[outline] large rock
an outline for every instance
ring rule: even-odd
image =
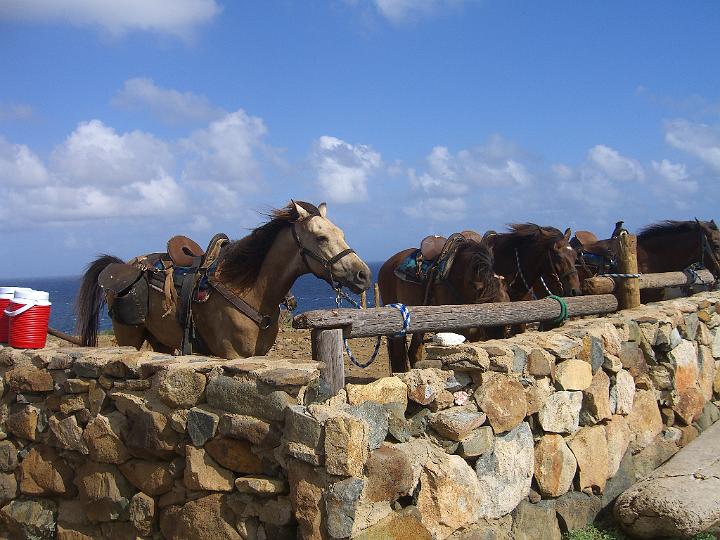
[[[404,414],[408,401],[408,388],[404,382],[394,375],[393,377],[385,377],[367,384],[348,384],[346,387],[348,399],[348,403],[352,405],[359,405],[367,401],[383,404],[393,404],[399,407],[401,414]]]
[[[191,408],[198,404],[202,399],[204,394],[206,383],[206,376],[201,373],[197,373],[194,369],[187,367],[170,367],[171,368],[159,372],[156,376],[156,383],[159,398],[168,406],[174,408]]]
[[[527,415],[527,402],[522,384],[502,375],[489,374],[483,376],[483,383],[475,392],[474,397],[480,409],[487,414],[488,420],[496,433],[500,433],[508,431],[519,425]]]
[[[17,468],[18,462],[18,451],[14,444],[8,440],[0,441],[0,471],[7,472],[12,472]]]
[[[513,512],[513,524],[512,528],[513,534],[515,540],[561,540],[562,536],[557,520],[554,501],[542,501],[536,504],[532,504],[526,501],[522,501]]]
[[[582,391],[589,387],[592,382],[592,365],[582,360],[570,359],[559,363],[556,367],[555,378],[558,384],[563,390],[574,391]]]
[[[172,427],[170,422],[164,414],[140,406],[127,409],[128,427],[125,442],[129,450],[140,457],[153,456],[165,459],[171,458],[182,438]]]
[[[455,441],[460,441],[485,422],[486,415],[465,407],[453,407],[434,414],[430,420],[430,426],[441,435],[446,438]]]
[[[15,474],[9,473],[0,473],[0,506],[6,502],[16,498],[18,489],[17,480]]]
[[[302,538],[317,538],[322,539],[327,538],[326,520],[327,516],[324,504],[324,496],[329,480],[328,476],[325,471],[298,460],[290,458],[288,462],[288,478],[290,490],[290,500],[292,504],[294,515],[298,523],[299,532]]]
[[[285,408],[290,405],[298,404],[296,400],[287,393],[248,379],[229,377],[222,375],[215,375],[210,378],[206,388],[206,395],[207,403],[213,408],[260,418],[264,420],[279,421],[283,420]]]
[[[675,391],[682,392],[690,388],[696,388],[698,377],[697,345],[693,342],[683,339],[679,345],[667,353],[667,357],[670,363],[673,373],[673,378]]]
[[[610,390],[610,407],[612,414],[628,415],[632,410],[636,391],[635,382],[631,374],[624,370],[620,370],[615,377],[615,381]]]
[[[557,497],[565,493],[571,488],[577,467],[576,458],[565,442],[562,436],[554,434],[550,434],[542,437],[535,448],[534,474],[541,494],[550,497]]]
[[[369,429],[367,423],[349,415],[340,415],[329,418],[325,423],[325,438],[324,445],[326,470],[331,474],[342,476],[353,476],[358,477],[362,476],[363,468],[368,457],[369,445]]]
[[[76,470],[75,483],[79,491],[79,499],[86,507],[87,518],[92,522],[100,522],[113,521],[127,515],[129,501],[134,491],[131,485],[114,465],[88,462]]]
[[[332,538],[339,538],[354,537],[362,530],[377,523],[377,522],[391,513],[390,501],[381,501],[375,502],[369,501],[364,497],[365,479],[355,478],[347,478],[329,486],[325,496],[325,504],[327,515],[327,531]]]
[[[39,422],[41,418],[41,413],[39,409],[32,405],[23,405],[21,406],[10,407],[9,413],[6,419],[6,426],[8,432],[22,439],[33,441],[37,440],[37,434]]]
[[[631,439],[630,446],[634,452],[638,451],[645,447],[662,431],[663,427],[662,418],[655,397],[654,391],[646,390],[638,390],[635,395],[632,411],[627,417],[628,424],[631,432]]]
[[[214,439],[206,443],[205,449],[210,456],[222,466],[235,472],[243,474],[255,474],[263,472],[262,459],[252,452],[251,446],[248,442],[234,439]]]
[[[601,500],[598,496],[575,491],[570,491],[555,501],[555,509],[560,527],[563,532],[568,532],[584,528],[592,524],[602,509],[603,505]]]
[[[421,517],[416,508],[408,507],[399,512],[395,512],[385,518],[374,525],[364,530],[355,537],[355,540],[431,540],[433,537],[426,527],[422,524]]]
[[[51,448],[46,446],[39,446],[31,449],[20,465],[20,491],[24,494],[38,496],[73,495],[74,491],[73,481],[74,473],[70,466]]]
[[[220,418],[218,428],[218,432],[220,436],[246,440],[255,445],[264,448],[272,448],[278,446],[280,442],[280,433],[275,429],[268,422],[249,416],[234,414],[223,414]]]
[[[625,529],[633,535],[641,538],[674,537],[690,537],[713,527],[720,521],[720,479],[717,450],[720,445],[720,424],[715,424],[674,456],[672,459],[626,491],[617,499],[614,509],[616,517]]]
[[[129,512],[130,522],[139,533],[145,536],[151,536],[156,510],[155,500],[147,494],[141,492],[134,495],[130,501]]]
[[[544,431],[555,433],[573,433],[579,429],[579,417],[582,405],[583,395],[581,392],[576,392],[560,391],[552,394],[548,397],[539,412],[538,417],[539,422]]]
[[[11,390],[17,393],[30,392],[48,392],[53,390],[54,384],[53,378],[48,371],[41,370],[29,365],[23,365],[10,370],[5,373],[5,378]]]
[[[371,502],[390,501],[396,500],[400,496],[412,491],[414,478],[412,464],[406,453],[393,445],[387,443],[370,453],[367,463],[367,479],[364,496]]]
[[[134,459],[120,465],[119,469],[123,474],[136,488],[149,495],[154,496],[161,495],[170,491],[173,487],[173,468],[171,464],[166,462],[146,461]]]
[[[583,399],[580,419],[583,425],[593,425],[611,417],[609,394],[610,388],[610,380],[606,373],[602,370],[598,370],[593,377],[591,385],[583,391]]]
[[[687,425],[691,424],[699,418],[702,412],[706,402],[705,398],[697,388],[691,387],[677,392],[673,392],[672,399],[672,409],[675,413]]]
[[[609,422],[604,425],[607,443],[608,453],[608,478],[613,477],[618,470],[629,445],[631,438],[631,431],[625,417],[620,415],[613,415]]]
[[[184,482],[187,489],[194,490],[221,491],[232,491],[234,488],[234,482],[235,478],[232,472],[222,467],[209,456],[204,449],[200,449],[189,445],[186,448],[186,464],[184,474]]]
[[[52,500],[42,499],[40,500],[14,500],[0,510],[0,516],[11,534],[10,538],[20,538],[28,540],[49,540],[55,538],[56,522],[55,518],[57,511],[56,505]]]
[[[460,441],[457,453],[465,458],[477,457],[491,451],[494,446],[495,437],[491,426],[482,426],[472,432]]]
[[[164,537],[176,540],[242,540],[241,536],[233,526],[236,518],[227,500],[227,496],[220,494],[212,494],[186,503],[182,506],[171,506],[161,513],[160,522],[160,528]]]
[[[532,433],[528,424],[524,422],[508,433],[497,437],[495,443],[493,451],[478,458],[475,468],[480,484],[480,492],[484,495],[481,500],[479,512],[481,517],[488,518],[498,518],[512,511],[523,498],[529,494],[534,467],[534,449]]]
[[[194,407],[188,412],[187,423],[187,431],[194,445],[198,447],[202,446],[210,439],[214,436],[219,422],[219,416],[216,414],[198,407]]]
[[[130,457],[128,450],[121,438],[121,433],[126,427],[125,417],[119,413],[115,412],[108,416],[98,415],[88,423],[83,433],[83,439],[89,451],[90,459],[99,462],[119,464],[127,461]]]
[[[437,369],[427,368],[429,369],[411,369],[409,372],[396,375],[406,384],[409,399],[421,405],[427,405],[433,402],[445,389],[445,381],[447,377],[447,373]]]
[[[608,457],[607,442],[604,429],[601,425],[582,428],[569,443],[570,448],[575,456],[579,472],[579,490],[591,490],[602,492],[605,486],[608,475]]]
[[[73,450],[85,454],[89,453],[88,448],[82,436],[84,432],[79,425],[75,416],[70,416],[60,420],[56,415],[49,419],[48,423],[50,434],[49,444],[62,449]]]

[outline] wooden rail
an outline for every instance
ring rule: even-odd
[[[709,270],[696,270],[697,280],[692,274],[684,272],[674,272],[641,274],[637,281],[640,289],[654,289],[668,287],[698,285],[710,285],[715,282],[715,278]],[[583,292],[588,295],[609,294],[615,292],[618,284],[621,279],[604,276],[598,276],[584,280],[583,287]]]

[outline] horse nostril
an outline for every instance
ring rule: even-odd
[[[366,272],[363,270],[359,270],[361,271],[358,271],[356,276],[358,282],[365,282],[368,280],[368,276]]]

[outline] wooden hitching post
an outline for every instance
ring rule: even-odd
[[[361,293],[361,308],[363,309],[367,309],[367,292],[366,290]]]
[[[325,363],[320,370],[320,385],[321,393],[333,396],[337,394],[345,385],[345,379],[343,357],[343,334],[341,329],[313,329],[311,332],[311,346],[312,358],[317,361]]]
[[[631,274],[638,274],[637,251],[637,240],[636,236],[627,234],[621,234],[619,238],[619,242],[618,265],[620,273]],[[638,278],[620,278],[618,285],[618,298],[621,309],[627,309],[636,307],[640,305],[640,291]]]
[[[375,282],[374,289],[374,307],[380,307],[381,303],[380,302],[380,296],[379,285]]]

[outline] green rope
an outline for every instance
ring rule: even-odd
[[[551,321],[554,324],[562,323],[569,318],[567,305],[563,298],[555,295],[550,295],[545,298],[549,298],[558,302],[560,306],[560,315],[556,318]]]

